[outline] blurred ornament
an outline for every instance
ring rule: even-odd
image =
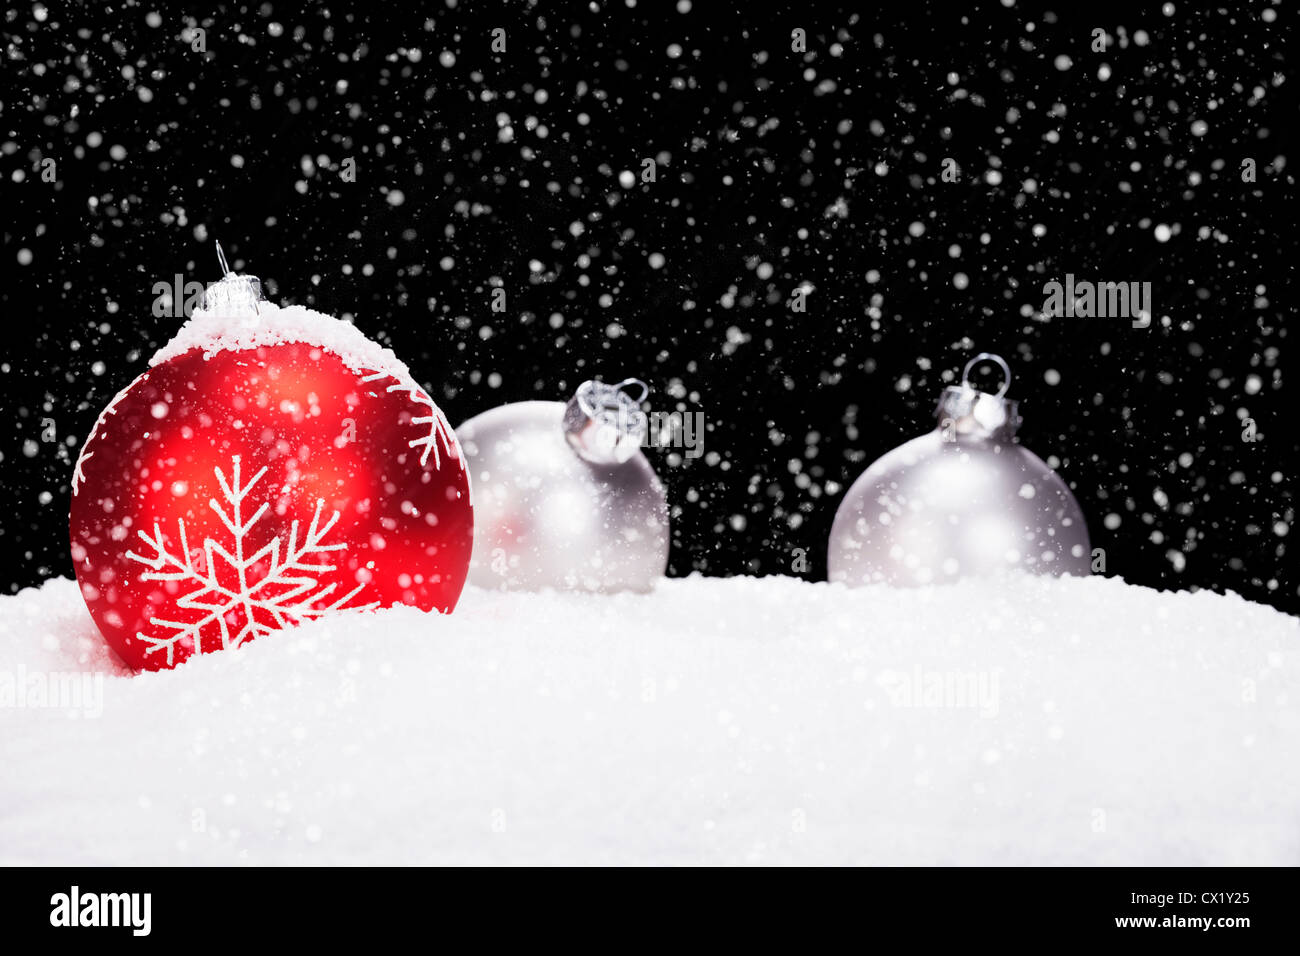
[[[471,584],[513,590],[564,589],[602,592],[651,590],[666,570],[669,542],[666,492],[640,448],[646,436],[646,418],[639,405],[649,390],[644,383],[631,378],[616,385],[585,381],[568,403],[528,401],[495,408],[466,421],[458,430],[475,491],[475,545],[470,571]],[[626,393],[631,386],[640,389],[637,399]]]
[[[472,512],[464,460],[448,422],[395,356],[343,321],[300,307],[279,308],[262,300],[257,279],[227,272],[208,288],[202,307],[150,362],[151,367],[118,395],[97,420],[75,467],[70,519],[72,555],[82,594],[105,639],[130,667],[149,669],[171,667],[193,655],[231,647],[328,612],[403,604],[445,612],[454,608],[467,575],[472,538]]]
[[[1012,439],[1020,421],[1016,402],[1004,399],[1012,378],[1006,362],[999,356],[981,352],[966,365],[960,386],[945,388],[938,405],[938,428],[883,455],[856,480],[839,506],[830,536],[827,567],[830,580],[856,585],[880,582],[902,586],[942,583],[1018,570],[1047,575],[1090,573],[1090,544],[1084,516],[1067,486],[1042,460]],[[986,359],[1001,367],[1005,382],[995,395],[977,391],[967,380],[972,367]]]

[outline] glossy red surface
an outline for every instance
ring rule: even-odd
[[[193,654],[237,646],[331,610],[400,604],[444,612],[454,609],[468,572],[473,526],[468,479],[454,439],[432,402],[409,381],[353,373],[333,352],[297,342],[243,351],[188,352],[147,371],[104,412],[80,460],[70,516],[73,559],[83,596],[106,640],[130,666],[149,670],[174,666]]]

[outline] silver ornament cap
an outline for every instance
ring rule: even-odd
[[[238,274],[230,270],[219,241],[216,245],[218,259],[223,275],[219,281],[207,285],[203,298],[203,309],[214,314],[235,316],[244,315],[256,316],[259,312],[259,305],[264,299],[261,282],[257,276]]]
[[[647,435],[647,420],[640,407],[650,389],[639,379],[629,378],[613,385],[597,381],[586,381],[579,386],[565,407],[563,426],[566,440],[579,456],[592,464],[611,465],[623,464],[632,458],[645,443]],[[638,390],[639,394],[634,399],[628,389]]]
[[[984,352],[972,358],[964,367],[960,385],[946,387],[940,397],[936,413],[942,431],[956,438],[969,437],[999,441],[1011,441],[1021,422],[1017,402],[1005,399],[1011,380],[1010,368],[1000,355]],[[969,381],[970,371],[979,364],[987,361],[998,365],[1002,372],[1003,384],[996,394],[978,391]]]

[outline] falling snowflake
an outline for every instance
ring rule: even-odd
[[[157,523],[152,536],[142,530],[137,533],[153,552],[149,558],[128,550],[127,557],[147,567],[140,580],[189,583],[195,586],[176,602],[179,609],[203,612],[203,616],[191,622],[151,618],[150,625],[173,633],[167,638],[137,632],[137,637],[151,645],[145,655],[166,651],[168,666],[173,663],[177,645],[202,654],[205,640],[220,639],[221,649],[237,647],[252,638],[338,610],[368,610],[379,606],[375,603],[345,607],[366,586],[362,583],[331,603],[323,604],[338,588],[338,582],[323,584],[320,577],[336,568],[323,557],[346,546],[321,543],[340,516],[337,511],[321,525],[322,500],[318,500],[308,530],[299,543],[299,521],[293,520],[284,552],[279,535],[250,555],[245,555],[248,534],[270,507],[265,501],[247,520],[243,515],[245,498],[268,470],[264,467],[246,485],[240,486],[240,456],[234,456],[230,484],[219,466],[214,471],[230,511],[213,498],[209,503],[233,538],[234,554],[210,537],[204,540],[199,566],[190,550],[183,519],[178,519],[179,554],[172,554]]]

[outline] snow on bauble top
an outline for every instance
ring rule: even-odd
[[[373,341],[353,325],[336,317],[301,306],[281,307],[262,298],[261,282],[257,277],[226,271],[222,279],[209,285],[204,293],[202,307],[194,311],[175,336],[152,356],[149,362],[151,369],[193,350],[200,350],[206,360],[224,351],[239,351],[290,344],[306,344],[334,353],[352,373],[364,376],[365,383],[390,378],[397,384],[388,385],[388,391],[405,391],[414,403],[428,407],[429,413],[412,419],[415,424],[430,423],[429,435],[411,443],[422,447],[421,464],[426,464],[432,451],[435,468],[442,466],[437,446],[439,440],[452,460],[463,460],[462,452],[454,432],[441,410],[413,378],[409,369],[391,350]],[[218,252],[223,269],[227,267],[218,245]]]
[[[267,301],[257,301],[256,311],[221,307],[209,308],[210,299],[204,308],[196,309],[174,337],[153,355],[149,364],[154,367],[191,349],[201,349],[207,358],[223,350],[243,350],[289,343],[300,343],[318,346],[337,355],[351,371],[359,373],[382,371],[402,380],[412,380],[408,367],[398,359],[393,351],[374,342],[352,324],[326,314],[301,306],[280,307]]]

